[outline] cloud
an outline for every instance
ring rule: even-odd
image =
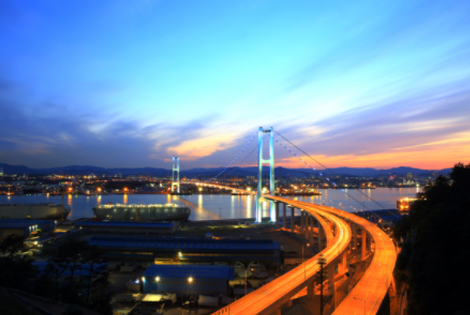
[[[0,157],[2,162],[14,164],[25,164],[31,167],[47,167],[77,164],[89,164],[108,167],[118,166],[135,167],[146,166],[163,167],[167,166],[164,161],[169,155],[169,148],[180,145],[189,140],[198,138],[204,126],[203,120],[193,120],[182,126],[165,123],[144,126],[137,122],[120,118],[115,114],[95,110],[91,113],[76,114],[74,109],[66,105],[47,100],[35,102],[29,95],[27,89],[6,80],[0,80],[0,133],[2,137],[0,144]]]

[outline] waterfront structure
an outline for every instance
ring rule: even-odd
[[[170,222],[127,222],[105,221],[97,221],[85,220],[83,221],[79,221],[75,223],[75,227],[81,229],[88,229],[92,233],[103,233],[126,234],[142,234],[146,235],[159,234],[173,234],[177,228],[175,224]]]
[[[156,238],[132,238],[114,237],[94,236],[87,241],[92,245],[96,245],[101,249],[107,252],[107,256],[111,257],[116,260],[137,260],[149,262],[162,263],[184,262],[187,263],[212,263],[215,261],[227,262],[228,263],[238,261],[246,263],[257,261],[264,264],[269,264],[280,265],[281,261],[281,248],[279,243],[271,240],[225,240],[203,239],[178,239]]]
[[[144,272],[142,276],[142,283],[143,293],[164,293],[191,294],[195,295],[206,294],[228,295],[229,289],[229,280],[234,280],[235,273],[234,268],[228,266],[212,265],[158,265],[154,264],[149,266]]]
[[[180,178],[179,161],[179,157],[173,157],[172,162],[173,160],[172,170],[171,187],[171,191],[173,194],[174,190],[175,185],[177,188],[176,192],[179,194],[180,192]],[[175,171],[176,173],[176,178],[175,175]]]
[[[274,174],[275,170],[274,161],[274,142],[273,127],[265,131],[261,126],[258,133],[258,179],[257,183],[256,206],[256,222],[261,223],[262,221],[262,205],[261,207],[263,190],[262,183],[262,169],[263,163],[268,163],[270,167],[269,186],[270,194],[275,195],[275,185]],[[263,143],[264,137],[266,133],[269,134],[269,159],[263,159]],[[274,203],[270,201],[271,205],[271,209],[270,220],[274,222],[277,221],[273,211],[274,207]]]
[[[15,219],[0,219],[0,237],[3,238],[13,234],[24,237],[28,237],[34,232],[38,231],[45,232],[54,230],[56,225],[53,220],[37,220]]]
[[[187,221],[192,211],[188,207],[175,204],[129,204],[128,205],[122,204],[111,204],[100,205],[93,208],[94,213],[94,217],[98,219],[109,220],[141,221]]]
[[[66,215],[65,208],[55,203],[33,203],[31,204],[0,204],[0,219],[58,219]]]

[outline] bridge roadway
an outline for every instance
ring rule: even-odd
[[[383,299],[387,293],[393,277],[393,271],[397,256],[395,247],[389,236],[374,224],[369,221],[350,213],[339,210],[334,208],[322,206],[315,206],[317,208],[348,220],[364,228],[374,241],[375,251],[370,265],[356,285],[336,309],[333,314],[349,314],[353,315],[370,314],[376,314],[378,311]]]
[[[267,314],[277,311],[284,301],[286,295],[290,298],[307,285],[304,279],[304,267],[307,275],[307,280],[318,271],[318,259],[320,254],[325,255],[328,263],[336,259],[344,250],[351,238],[351,232],[346,223],[337,217],[343,218],[360,226],[371,236],[375,244],[375,252],[369,267],[356,285],[332,314],[368,314],[376,314],[389,288],[396,260],[396,250],[388,235],[372,223],[353,214],[330,207],[316,205],[271,195],[263,195],[265,199],[281,202],[303,209],[312,214],[317,212],[338,226],[334,243],[306,262],[284,275],[229,305],[230,314]],[[228,186],[215,184],[197,183],[201,185],[234,190],[244,193],[255,194],[252,192]],[[224,309],[213,314],[225,313]],[[196,182],[183,182],[187,184],[196,184]]]

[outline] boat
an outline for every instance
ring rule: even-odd
[[[182,206],[175,204],[168,203],[166,204],[115,204],[109,203],[104,205],[100,205],[93,207],[94,214],[94,218],[98,219],[107,220],[142,221],[187,221],[192,211],[186,206]]]
[[[410,206],[418,199],[416,198],[404,197],[398,200],[397,201],[397,208],[400,212],[404,213],[408,213],[410,210]]]

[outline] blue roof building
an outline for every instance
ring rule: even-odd
[[[142,276],[143,286],[143,293],[160,293],[195,294],[206,294],[204,295],[217,294],[228,295],[229,286],[228,281],[233,280],[235,275],[234,268],[227,266],[197,265],[158,265],[150,265],[145,271]]]
[[[163,261],[167,260],[193,262],[234,261],[239,261],[246,262],[257,261],[270,264],[279,264],[281,249],[280,244],[271,240],[225,240],[203,239],[183,239],[153,238],[133,238],[111,237],[93,237],[87,241],[92,245],[96,245],[101,249],[107,252],[107,255],[117,259],[127,257],[131,259],[139,259],[155,261]]]
[[[168,222],[137,222],[115,221],[97,221],[86,220],[82,221],[78,221],[74,226],[80,229],[85,228],[94,233],[108,233],[131,234],[143,234],[147,235],[156,234],[172,234],[176,231],[177,227],[174,223]]]
[[[49,231],[53,231],[56,225],[54,220],[39,220],[17,219],[0,219],[0,237],[5,237],[9,235],[14,234],[25,237],[29,237],[33,232],[40,230],[43,232]]]

